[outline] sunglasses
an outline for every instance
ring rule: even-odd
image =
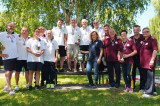
[[[142,33],[149,33],[151,31],[145,31]]]
[[[92,23],[94,24],[98,24],[98,22],[94,22],[96,23]]]

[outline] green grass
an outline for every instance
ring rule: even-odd
[[[133,94],[127,93],[123,93],[122,89],[124,86],[124,82],[125,81],[121,80],[121,86],[119,89],[113,90],[115,89],[99,90],[94,89],[82,90],[52,90],[42,89],[38,91],[34,90],[30,91],[26,90],[25,85],[25,81],[24,76],[21,75],[20,79],[20,83],[19,83],[21,90],[14,95],[11,96],[6,93],[2,92],[4,84],[5,84],[5,80],[4,78],[0,78],[0,105],[6,105],[11,106],[9,105],[18,106],[26,105],[33,106],[31,105],[38,106],[65,106],[80,105],[85,106],[83,105],[98,106],[104,106],[109,105],[114,106],[118,105],[127,106],[137,106],[141,105],[152,106],[152,105],[157,106],[160,104],[160,95],[151,97],[152,98],[145,99],[147,98],[141,98],[143,93],[139,93],[138,90],[138,86],[136,90]],[[75,76],[62,75],[58,75],[58,83],[61,84],[88,84],[87,76],[83,75],[79,76],[75,75]],[[15,87],[15,82],[14,77],[13,75],[12,82],[12,86]],[[157,89],[159,95],[160,93],[160,89],[158,86]],[[4,75],[0,75],[0,77],[4,77]],[[136,83],[137,87],[140,83]]]

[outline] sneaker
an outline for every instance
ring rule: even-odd
[[[48,89],[52,86],[49,84],[47,84],[46,87]]]
[[[65,69],[60,69],[59,73],[60,72],[67,72],[63,70]]]
[[[35,90],[39,90],[39,85],[36,85],[35,88]]]
[[[68,68],[67,71],[67,72],[71,72],[72,70]]]
[[[50,84],[50,88],[53,89],[55,88],[55,85],[54,84]]]
[[[133,93],[133,89],[131,88],[129,88],[129,93]]]
[[[158,95],[158,93],[157,92],[153,92],[153,95]]]
[[[143,94],[142,96],[146,98],[151,97],[153,95],[147,94]]]
[[[98,86],[98,84],[94,84],[94,86],[92,87],[97,88]]]
[[[16,85],[15,88],[16,91],[19,91],[19,85]]]
[[[29,85],[27,84],[26,83],[26,88],[29,89]]]
[[[8,92],[8,88],[4,88],[3,91],[4,92]]]
[[[74,72],[77,72],[77,69],[74,69]]]
[[[129,91],[129,88],[126,88],[122,91],[127,92]]]
[[[93,87],[95,85],[93,84],[89,84],[88,87]]]
[[[9,95],[14,95],[15,94],[14,90],[10,89],[11,90],[8,90]]]
[[[29,86],[29,91],[32,91],[32,86]]]
[[[138,91],[144,93],[146,91],[142,89]]]

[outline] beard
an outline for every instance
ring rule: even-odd
[[[15,31],[11,29],[7,29],[7,32],[12,33]]]

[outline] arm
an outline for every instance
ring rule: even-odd
[[[135,50],[129,54],[125,54],[124,53],[123,58],[126,58],[134,56],[136,53],[137,55],[137,50]]]
[[[56,51],[56,57],[54,61],[56,64],[58,61],[58,48]]]
[[[157,55],[157,50],[154,50],[152,54],[152,57],[149,64],[151,68],[152,67],[154,66],[154,62]]]
[[[120,61],[120,54],[121,54],[119,50],[117,56],[118,57],[118,61]]]
[[[105,39],[105,35],[102,35],[102,41],[103,43]]]
[[[100,49],[100,54],[98,60],[97,59],[97,64],[100,64],[103,53],[103,48]]]
[[[67,34],[64,34],[64,40],[65,46],[65,50],[67,50]]]

